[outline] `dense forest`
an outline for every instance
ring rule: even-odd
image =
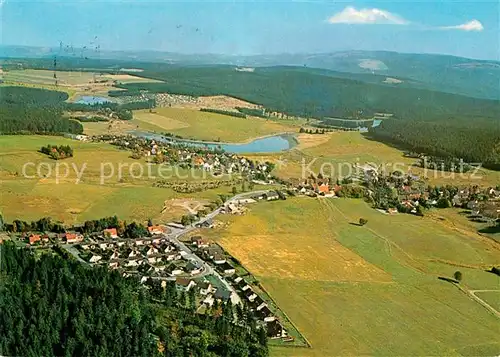
[[[161,73],[148,70],[141,72],[140,76],[167,81],[163,83],[131,83],[118,86],[136,95],[140,90],[197,96],[208,95],[227,95],[264,106],[267,110],[282,112],[287,114],[319,118],[327,117],[371,119],[376,112],[392,113],[396,118],[422,120],[451,120],[458,117],[485,118],[497,118],[500,114],[500,105],[498,101],[480,99],[422,89],[399,87],[369,83],[343,78],[336,78],[289,67],[259,68],[252,72],[239,72],[228,66],[216,66],[212,67],[185,67],[165,68]],[[125,95],[126,91],[110,91],[109,95]]]
[[[442,157],[450,157],[461,158],[470,163],[481,163],[486,167],[500,170],[500,121],[494,121],[446,121],[436,122],[409,120],[394,120],[384,120],[380,126],[370,129],[369,136],[379,140],[385,141],[406,147],[414,151]]]
[[[491,168],[498,168],[500,164],[500,101],[480,99],[421,89],[386,86],[340,78],[335,78],[284,67],[259,69],[252,73],[238,72],[226,67],[213,68],[179,68],[160,73],[145,72],[140,75],[157,79],[168,79],[168,83],[134,83],[120,86],[133,92],[145,89],[155,92],[160,91],[198,96],[223,94],[243,99],[263,106],[272,111],[276,110],[287,114],[321,118],[322,122],[318,127],[327,127],[337,123],[327,117],[355,119],[370,119],[378,112],[394,114],[392,118],[384,121],[378,128],[371,129],[371,138],[404,146],[411,150],[444,157],[458,157],[470,162],[480,162]],[[357,126],[355,121],[343,121],[343,126],[347,123]]]
[[[62,103],[69,97],[66,93],[35,88],[17,87],[8,87],[0,87],[0,134],[31,133],[69,133],[80,134],[84,131],[82,125],[77,121],[63,117],[63,112]]]
[[[234,313],[230,304],[218,305],[209,314],[201,315],[194,313],[194,294],[178,293],[174,282],[169,282],[165,288],[151,281],[148,289],[140,285],[136,279],[123,277],[116,271],[110,271],[105,268],[89,268],[73,260],[59,248],[54,248],[59,254],[35,254],[29,249],[18,249],[10,241],[0,245],[1,254],[0,315],[0,354],[24,356],[222,356],[268,356],[265,330],[256,326],[251,314],[247,314],[245,309],[237,308]],[[233,323],[233,316],[238,316],[238,324]]]

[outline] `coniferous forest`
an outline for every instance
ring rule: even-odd
[[[195,313],[190,297],[178,293],[172,281],[163,289],[159,283],[151,283],[148,289],[140,285],[136,279],[122,277],[117,271],[110,271],[105,268],[91,268],[72,260],[61,249],[53,248],[58,254],[43,253],[39,255],[28,249],[18,249],[10,241],[0,245],[1,260],[0,279],[0,354],[23,356],[214,356],[268,356],[265,330],[257,328],[251,316],[234,324],[232,306],[225,304],[212,314],[200,315]]]
[[[369,135],[376,139],[403,146],[414,151],[445,158],[450,157],[461,158],[470,163],[481,163],[486,167],[500,170],[500,122],[493,120],[489,122],[485,121],[481,122],[467,121],[436,121],[438,122],[407,120],[384,120],[379,127],[371,128]]]
[[[63,117],[63,110],[62,103],[69,97],[66,93],[35,88],[17,87],[0,87],[0,134],[35,133],[68,133],[79,134],[83,133],[83,126],[77,121]]]

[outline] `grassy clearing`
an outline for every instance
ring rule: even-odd
[[[31,220],[38,219],[44,216],[50,216],[54,219],[72,223],[116,214],[126,220],[153,218],[164,221],[178,218],[187,211],[180,208],[163,210],[165,202],[173,198],[184,199],[196,198],[213,200],[220,194],[230,194],[230,187],[224,187],[195,194],[179,194],[169,189],[151,187],[159,175],[157,165],[150,168],[151,178],[145,161],[131,159],[128,152],[120,150],[108,144],[84,143],[60,137],[48,136],[0,136],[0,208],[6,220],[20,219]],[[37,151],[46,144],[69,145],[74,149],[75,157],[55,162]],[[163,171],[164,175],[174,181],[187,181],[210,180],[210,177],[197,176],[193,176],[188,171],[180,169],[176,171]],[[66,177],[66,166],[60,168],[59,176],[55,176],[56,164],[68,165],[69,170]],[[25,163],[33,163],[26,169],[26,174],[34,177],[25,179],[22,168]],[[83,174],[80,181],[76,184],[78,177],[73,167]],[[42,163],[42,168],[39,176],[36,169]],[[139,177],[141,166],[144,171],[144,177]],[[101,185],[101,172],[106,175]],[[108,178],[111,174],[113,169],[115,174]],[[52,173],[46,177],[49,172],[49,167]],[[121,179],[119,174],[121,166]]]
[[[330,223],[334,224],[327,211],[317,212],[317,200],[301,200],[300,204],[283,204],[279,202],[267,202],[255,207],[256,209],[242,219],[238,217],[229,217],[233,224],[230,225],[229,232],[220,242],[228,252],[235,255],[252,273],[260,277],[291,278],[306,280],[335,281],[370,281],[391,282],[391,277],[383,271],[368,263],[337,242],[329,227]],[[321,222],[309,230],[305,229],[304,222],[317,222]],[[338,261],[331,261],[332,256],[339,257]]]
[[[455,270],[462,270],[464,277],[462,284],[467,288],[488,289],[500,283],[499,278],[479,268],[484,264],[499,264],[500,258],[498,246],[470,231],[467,235],[429,218],[420,218],[407,215],[388,216],[380,214],[359,200],[295,198],[282,202],[257,204],[245,217],[228,217],[230,225],[220,231],[211,232],[212,237],[219,237],[222,245],[252,272],[312,344],[313,349],[298,349],[286,347],[272,347],[275,356],[402,355],[491,355],[500,353],[500,342],[496,334],[498,321],[492,314],[450,284],[438,280],[437,276],[451,276]],[[368,224],[363,227],[353,225],[361,217],[368,218]],[[471,267],[458,267],[454,264],[466,265]]]
[[[287,124],[282,124],[274,121],[257,118],[238,118],[219,114],[203,112],[197,110],[177,108],[157,108],[153,114],[148,111],[140,111],[134,112],[134,117],[141,128],[146,124],[153,125],[159,128],[163,131],[171,132],[182,136],[188,138],[211,141],[219,140],[225,142],[238,142],[247,141],[262,136],[291,131],[297,131],[297,127]]]

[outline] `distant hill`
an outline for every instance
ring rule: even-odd
[[[382,76],[395,83],[403,79],[403,83],[414,88],[423,88],[480,98],[491,99],[500,99],[500,62],[496,61],[477,60],[445,55],[427,54],[411,54],[382,51],[347,51],[318,54],[290,54],[247,56],[236,56],[209,54],[184,54],[154,51],[102,51],[98,52],[74,48],[72,52],[64,51],[61,54],[59,48],[45,48],[14,46],[0,46],[0,58],[51,58],[56,55],[60,57],[67,57],[77,60],[100,61],[104,60],[125,61],[130,63],[153,62],[178,65],[217,65],[222,64],[246,67],[293,66],[314,69],[323,69],[339,72],[358,74],[374,74]],[[359,79],[354,75],[351,79]],[[340,78],[350,78],[344,75]]]

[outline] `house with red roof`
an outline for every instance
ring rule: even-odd
[[[32,245],[41,240],[41,236],[40,235],[32,234],[29,237],[29,243]]]
[[[165,233],[163,227],[157,225],[155,226],[150,226],[146,228],[148,228],[148,232],[152,235],[157,235]]]
[[[114,239],[118,238],[119,237],[117,233],[117,229],[115,228],[111,228],[109,229],[104,229],[103,232],[104,237],[108,237]]]
[[[76,233],[66,233],[65,236],[66,242],[69,243],[75,243],[83,241],[83,235]]]

